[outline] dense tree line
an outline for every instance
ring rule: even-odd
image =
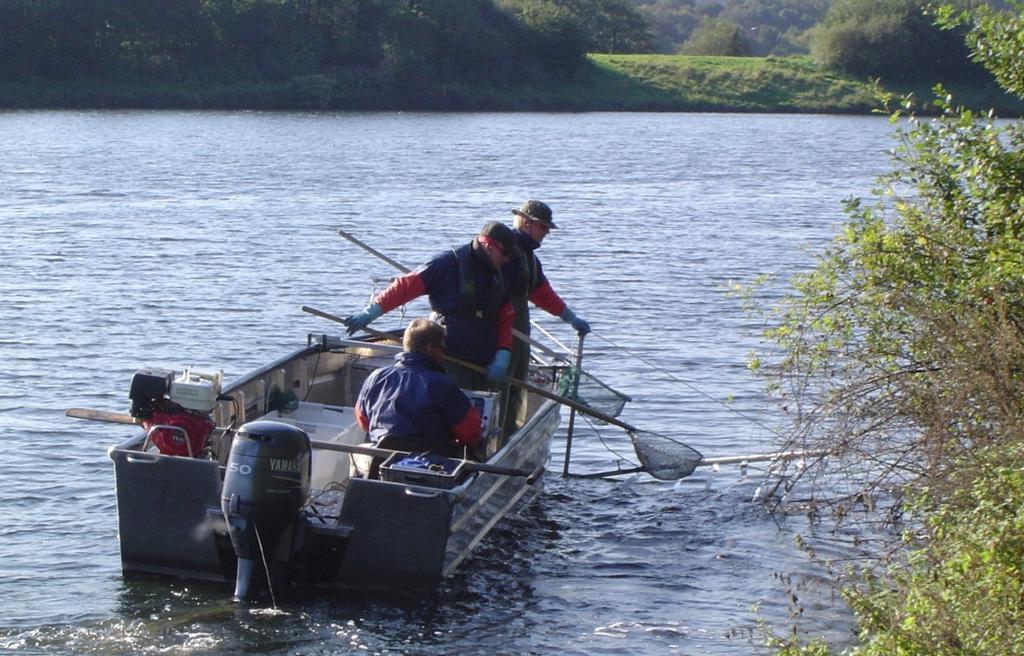
[[[827,67],[859,76],[937,80],[971,71],[961,35],[940,30],[925,12],[925,0],[174,0],[4,0],[0,5],[0,80],[25,82],[99,79],[133,83],[210,84],[257,82],[294,84],[296,94],[410,95],[417,90],[438,94],[460,85],[476,88],[551,84],[576,77],[586,63],[586,53],[677,52],[714,55],[780,55],[811,52]]]
[[[808,52],[808,30],[822,20],[832,0],[635,0],[636,7],[651,25],[653,47],[659,52],[666,53],[680,52],[707,54],[712,52],[700,53],[702,42],[717,52],[723,51],[723,43],[731,42],[735,43],[735,51],[726,54],[745,55],[785,55]],[[708,35],[718,33],[719,39],[709,40]]]
[[[0,79],[63,79],[133,75],[174,81],[193,77],[279,80],[312,75],[342,76],[362,85],[419,85],[450,81],[472,82],[538,80],[570,76],[578,69],[589,49],[645,49],[645,26],[624,0],[574,0],[558,3],[523,0],[201,0],[6,0],[0,4]]]

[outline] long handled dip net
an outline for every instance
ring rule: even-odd
[[[634,427],[628,427],[626,431],[630,438],[639,465],[630,467],[621,467],[626,460],[621,458],[616,469],[582,474],[565,474],[578,478],[601,478],[639,472],[644,472],[659,480],[668,481],[678,480],[690,476],[704,461],[703,455],[695,449],[673,438],[653,432],[640,430]]]
[[[677,440],[660,434],[641,430],[629,430],[629,435],[642,470],[660,480],[676,480],[690,476],[703,460],[703,456],[700,452]]]

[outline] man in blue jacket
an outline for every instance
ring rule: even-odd
[[[461,446],[472,446],[480,440],[481,420],[479,413],[459,387],[445,373],[442,366],[445,344],[445,328],[429,319],[420,318],[412,321],[405,330],[403,341],[404,351],[396,356],[394,365],[375,370],[365,380],[355,404],[356,421],[378,447],[402,451],[430,452],[448,456],[459,456]]]

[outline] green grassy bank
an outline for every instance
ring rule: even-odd
[[[553,104],[579,108],[627,111],[727,111],[742,112],[867,113],[876,107],[871,84],[833,75],[816,68],[808,58],[738,57],[702,57],[659,55],[589,55],[589,68],[576,83],[548,91],[538,90],[538,95],[547,95]]]
[[[808,57],[702,57],[659,55],[592,55],[574,80],[540,85],[492,85],[484,87],[455,83],[406,89],[384,86],[353,76],[312,75],[281,81],[217,80],[171,82],[143,79],[0,82],[0,108],[154,108],[189,109],[494,111],[600,111],[868,113],[878,108],[871,82],[844,77],[818,68]],[[992,86],[949,85],[960,103],[982,111],[994,107],[1001,116],[1024,116],[1024,107]],[[885,89],[900,94],[912,91],[926,103],[931,97],[931,81]]]
[[[823,113],[868,113],[879,108],[873,82],[844,76],[817,67],[809,57],[710,57],[655,55],[590,55],[591,66],[578,85],[567,88],[567,102],[575,101],[593,108],[632,111],[713,111]],[[981,110],[995,108],[1000,115],[1024,116],[1024,105],[993,83],[986,82],[976,85],[952,83],[946,85],[962,105]],[[882,86],[884,90],[899,95],[910,93],[929,109],[934,81]]]

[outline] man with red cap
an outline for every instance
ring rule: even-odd
[[[446,328],[448,351],[452,356],[487,368],[486,376],[446,361],[445,368],[460,387],[471,389],[489,389],[505,377],[511,360],[513,311],[508,290],[501,272],[502,267],[518,254],[515,237],[511,228],[498,222],[490,222],[483,226],[477,236],[468,244],[439,254],[414,271],[397,278],[361,312],[345,317],[343,321],[350,334],[365,327],[380,316],[426,293],[437,321]]]

